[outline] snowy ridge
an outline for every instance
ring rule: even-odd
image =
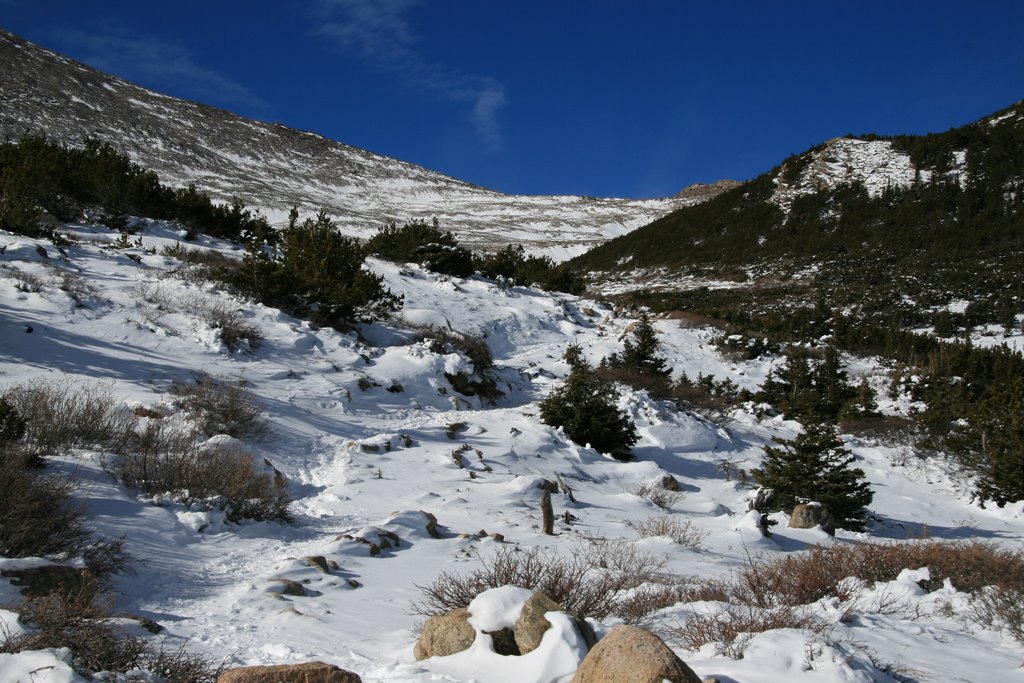
[[[367,237],[388,221],[439,220],[442,228],[456,232],[461,240],[475,247],[492,248],[515,242],[561,261],[584,252],[587,248],[651,222],[677,208],[703,201],[725,188],[706,186],[702,191],[672,198],[641,200],[564,196],[515,196],[493,191],[411,164],[277,124],[249,120],[215,108],[153,92],[43,49],[0,29],[0,137],[17,138],[27,133],[44,134],[49,138],[78,145],[86,135],[105,140],[144,167],[156,171],[164,183],[179,187],[192,183],[222,202],[239,196],[247,205],[261,210],[274,224],[283,225],[293,204],[306,216],[326,207],[344,233]]]
[[[719,467],[724,460],[749,472],[772,436],[792,437],[796,424],[739,410],[721,427],[625,389],[619,404],[637,423],[636,462],[621,463],[575,443],[538,420],[538,402],[568,372],[561,353],[575,341],[592,364],[616,351],[633,320],[593,301],[498,284],[481,278],[459,279],[379,261],[369,263],[405,301],[402,318],[481,336],[490,346],[504,397],[494,405],[455,393],[444,373],[471,370],[465,355],[433,351],[399,320],[362,326],[357,335],[316,328],[271,308],[238,301],[209,283],[171,274],[183,265],[161,250],[180,241],[176,226],[146,222],[140,232],[142,247],[113,248],[117,233],[85,225],[65,226],[76,242],[60,253],[49,243],[0,232],[0,389],[45,378],[100,382],[128,406],[157,408],[183,418],[168,398],[167,385],[197,372],[246,380],[272,427],[266,441],[245,443],[291,480],[296,523],[230,523],[219,513],[145,497],[112,481],[99,465],[102,454],[86,451],[55,460],[54,468],[81,478],[81,496],[100,535],[127,535],[127,550],[146,562],[118,580],[118,610],[150,617],[168,629],[159,638],[171,648],[183,643],[239,665],[323,660],[356,672],[367,682],[479,681],[483,683],[565,683],[580,651],[560,621],[542,653],[500,666],[486,647],[453,657],[413,660],[418,617],[409,612],[420,591],[442,572],[466,573],[499,548],[539,548],[569,554],[597,543],[621,542],[664,559],[667,571],[687,576],[724,578],[752,557],[783,557],[812,545],[910,539],[926,533],[937,539],[985,538],[1018,549],[1024,541],[1024,505],[984,509],[966,499],[950,475],[896,448],[846,438],[876,492],[867,533],[787,529],[784,513],[772,538],[763,538],[746,510],[750,488]],[[894,581],[867,587],[863,601],[898,595],[906,609],[850,616],[846,606],[827,599],[808,608],[831,627],[825,635],[790,628],[754,635],[742,659],[731,659],[712,647],[675,651],[701,676],[743,682],[892,680],[871,662],[898,662],[920,679],[1018,681],[1024,648],[1002,632],[965,625],[954,616],[970,599],[949,586],[925,595],[918,567]],[[751,389],[761,384],[776,358],[731,363],[715,351],[714,332],[667,319],[656,321],[663,352],[678,373],[713,375]],[[212,303],[234,307],[265,339],[256,350],[229,353],[199,311]],[[41,681],[78,681],[56,651],[0,656],[1,678],[53,666]],[[631,524],[665,514],[708,534],[700,548],[682,546],[664,537],[640,538]],[[576,519],[556,524],[556,537],[541,534],[538,483],[557,475],[572,487],[577,503],[555,494],[556,515],[569,511]],[[668,513],[635,493],[637,485],[658,483],[668,474],[680,481],[681,492]],[[726,608],[723,603],[701,602],[671,606],[652,615],[655,626]],[[401,540],[373,557],[356,537],[373,540],[391,533]],[[849,362],[850,371],[885,383],[877,365]],[[0,605],[16,602],[16,589],[0,577]],[[301,583],[306,595],[283,595],[284,579]],[[338,564],[325,573],[304,559],[311,555]],[[0,618],[13,632],[20,628],[13,613],[0,611]],[[438,538],[428,533],[426,511],[437,517]],[[231,246],[205,240],[196,246],[230,252]],[[461,468],[452,452],[466,446]]]
[[[870,196],[875,197],[880,195],[888,188],[906,188],[916,181],[929,182],[933,171],[915,168],[908,155],[894,149],[890,140],[864,140],[843,137],[834,139],[826,143],[822,149],[813,153],[813,158],[801,172],[798,179],[791,183],[785,181],[785,164],[774,180],[776,188],[771,200],[787,213],[795,198],[817,192],[831,190],[841,185],[857,183],[863,185]],[[955,157],[955,164],[948,174],[957,176],[962,184],[966,179],[966,152],[958,152]]]

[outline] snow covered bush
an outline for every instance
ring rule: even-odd
[[[611,382],[601,379],[582,357],[582,353],[577,345],[571,345],[564,355],[570,366],[570,373],[562,386],[554,390],[540,404],[541,419],[545,424],[562,428],[567,436],[579,445],[589,445],[597,451],[608,454],[619,460],[629,460],[632,456],[632,447],[638,439],[635,426],[630,418],[616,407],[617,394]]]

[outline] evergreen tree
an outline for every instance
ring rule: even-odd
[[[619,460],[629,460],[632,456],[631,449],[638,439],[635,427],[629,416],[617,409],[616,402],[617,396],[613,384],[600,378],[583,358],[579,345],[572,344],[563,357],[570,366],[570,373],[562,386],[552,392],[540,405],[541,419],[546,424],[562,428],[573,441],[581,445],[589,445],[596,450],[610,455]]]
[[[977,435],[977,447],[980,451],[981,462],[977,493],[984,500],[994,500],[1001,508],[1005,503],[1024,500],[1024,377],[1018,375],[1003,390],[996,392],[974,409],[968,420]]]
[[[818,502],[828,507],[836,520],[837,526],[856,531],[863,531],[867,512],[865,508],[873,500],[873,494],[867,483],[863,481],[864,473],[861,469],[851,467],[854,458],[836,435],[833,426],[813,424],[793,440],[772,439],[778,446],[765,446],[762,466],[751,471],[759,485],[769,490],[766,505],[772,511],[790,511],[797,503]]]
[[[613,366],[634,368],[641,374],[651,376],[669,377],[672,369],[668,367],[666,359],[658,354],[660,344],[657,337],[657,332],[653,325],[649,314],[645,311],[641,315],[631,333],[632,339],[628,338],[624,341],[624,348],[621,355],[615,355],[610,363]]]

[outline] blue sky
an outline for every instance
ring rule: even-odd
[[[297,0],[230,2],[183,0],[149,3],[136,0],[0,0],[0,26],[45,46],[158,91],[219,106],[249,117],[282,123],[425,166],[483,186],[511,193],[646,197],[671,195],[688,184],[725,178],[748,179],[774,166],[789,154],[844,133],[919,133],[941,131],[971,121],[1024,98],[1024,4],[1015,0],[862,0],[691,2],[679,0]]]

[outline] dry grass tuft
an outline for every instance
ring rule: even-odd
[[[689,520],[682,520],[669,516],[657,516],[634,522],[630,524],[642,538],[657,537],[666,537],[683,546],[695,550],[703,549],[703,542],[710,533],[694,526]]]

